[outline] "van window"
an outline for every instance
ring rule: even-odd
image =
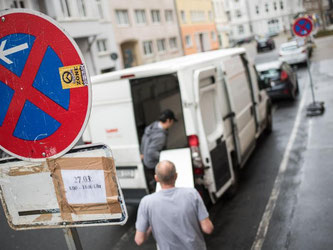
[[[145,127],[158,119],[161,112],[166,109],[170,109],[174,112],[176,117],[178,120],[169,130],[167,145],[167,149],[173,149],[187,147],[187,139],[185,130],[181,98],[177,74],[171,74],[169,75],[155,76],[146,78],[134,79],[130,81],[136,124],[137,129],[140,142],[144,132]]]

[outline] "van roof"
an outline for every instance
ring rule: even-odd
[[[134,67],[94,76],[92,78],[93,83],[97,83],[101,82],[118,80],[124,78],[140,78],[152,76],[157,75],[168,74],[176,72],[180,69],[194,64],[198,64],[203,62],[212,60],[237,54],[241,54],[246,52],[244,48],[233,48],[229,49],[223,49],[189,55],[158,62]]]

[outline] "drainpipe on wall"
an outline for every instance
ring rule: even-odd
[[[252,18],[250,8],[249,3],[248,1],[250,0],[245,0],[246,7],[248,19],[249,19],[249,24],[251,36],[255,35],[253,33],[253,31]]]
[[[176,0],[172,1],[174,2],[174,6],[176,13],[177,22],[178,30],[181,42],[180,40],[180,42],[182,51],[182,55],[185,55],[185,49],[183,44],[183,40],[181,31],[180,22],[179,13],[177,12],[179,12],[177,7]]]

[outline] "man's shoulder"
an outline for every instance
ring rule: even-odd
[[[187,196],[193,198],[197,197],[198,196],[198,192],[195,188],[187,187],[177,187],[176,190],[177,193],[182,196]]]

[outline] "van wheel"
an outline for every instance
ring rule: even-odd
[[[296,81],[296,95],[300,94],[299,93],[299,89],[298,78]]]
[[[237,159],[234,152],[233,152],[231,157],[232,157],[233,170],[234,174],[234,181],[227,191],[226,191],[225,195],[227,199],[232,199],[236,194],[238,190],[239,186],[240,173],[240,169],[239,165],[237,161]]]
[[[205,205],[206,205],[207,209],[211,208],[213,204],[213,202],[210,197],[208,190],[203,186],[205,185],[196,185],[195,187],[201,196],[203,200]]]
[[[266,126],[265,131],[268,135],[269,134],[272,132],[273,126],[272,110],[271,106],[270,105],[267,107],[266,122]]]

